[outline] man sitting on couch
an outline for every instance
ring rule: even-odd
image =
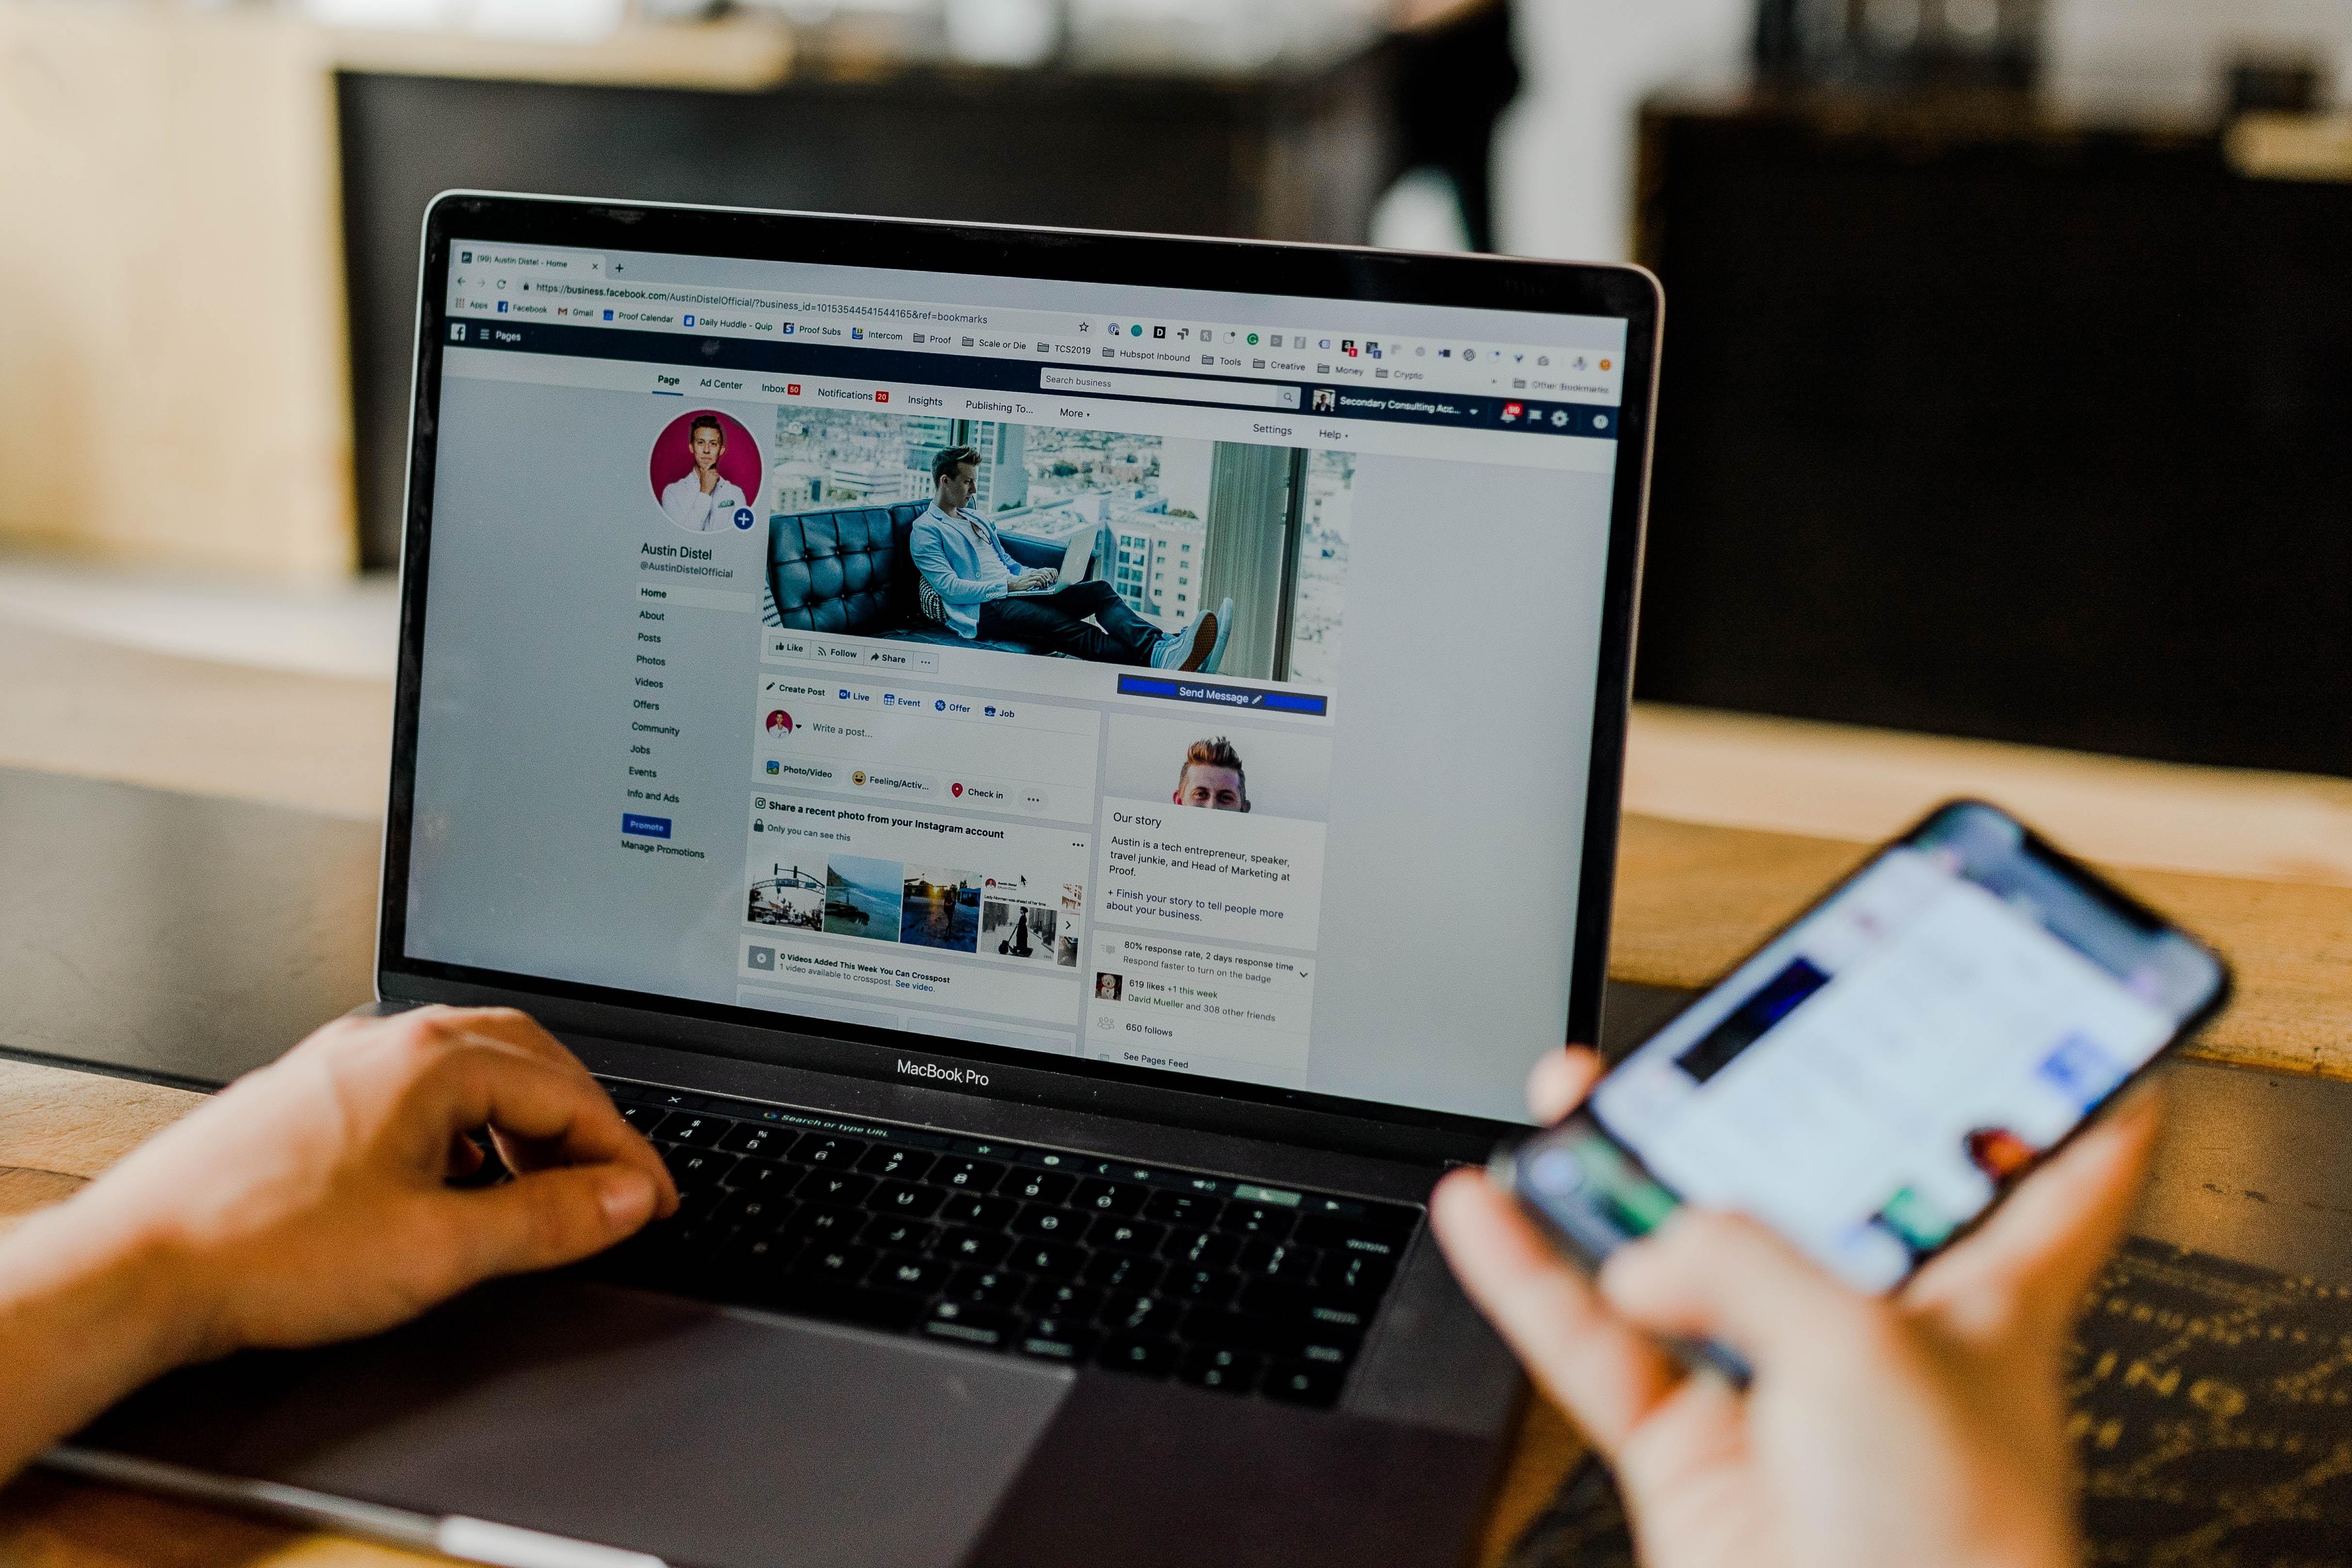
[[[1127,607],[1110,583],[1097,578],[1049,591],[1058,574],[1052,569],[1024,569],[1005,551],[992,526],[967,506],[976,487],[979,453],[967,445],[943,450],[932,463],[935,501],[911,526],[909,555],[937,608],[936,617],[962,638],[1009,641],[1097,662],[1187,671],[1214,670],[1233,619],[1231,599],[1191,626],[1162,633]]]

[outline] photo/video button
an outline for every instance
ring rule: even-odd
[[[840,763],[800,756],[765,758],[759,766],[756,775],[760,780],[828,788],[837,788],[847,782],[849,769]]]

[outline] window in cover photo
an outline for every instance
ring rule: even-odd
[[[1128,611],[1163,632],[1192,624],[1232,598],[1232,627],[1218,674],[1328,685],[1336,672],[1342,614],[1352,455],[1046,425],[899,415],[871,409],[780,409],[772,479],[777,528],[827,529],[826,515],[848,509],[927,507],[934,498],[933,459],[951,446],[971,446],[980,455],[967,511],[979,515],[1023,559],[1055,559],[1073,540],[1093,533],[1100,541],[1087,571],[1110,584]],[[864,635],[935,637],[902,606],[848,629]],[[765,612],[769,625],[782,625],[772,593]],[[780,547],[790,552],[793,535],[779,533]]]

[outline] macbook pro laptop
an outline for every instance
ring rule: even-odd
[[[241,1358],[167,1379],[80,1439],[98,1448],[430,1515],[458,1514],[716,1568],[1447,1563],[1469,1551],[1522,1387],[1514,1363],[1455,1288],[1423,1223],[1431,1184],[1524,1123],[1523,1079],[1541,1051],[1596,1033],[1602,985],[1660,312],[1654,280],[1633,267],[456,193],[425,220],[396,717],[377,960],[381,1006],[490,1002],[527,1008],[577,1051],[677,1176],[683,1212],[580,1270],[485,1289],[397,1333],[329,1352]],[[1003,582],[938,573],[929,613],[912,556],[940,454],[967,446],[974,508],[1024,568],[1067,563],[1066,624],[1000,611]],[[1154,670],[1139,648],[1230,598],[1234,623],[1214,675]]]

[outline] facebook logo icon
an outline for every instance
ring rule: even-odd
[[[689,313],[683,316],[683,324],[688,327],[693,327],[696,323],[696,316]]]
[[[602,312],[604,320],[610,321],[614,319],[614,310],[607,308]]]
[[[509,312],[509,302],[501,300],[497,303],[497,312],[502,314]]]
[[[452,341],[463,343],[466,340],[466,328],[464,323],[452,323],[450,330],[450,338]]]

